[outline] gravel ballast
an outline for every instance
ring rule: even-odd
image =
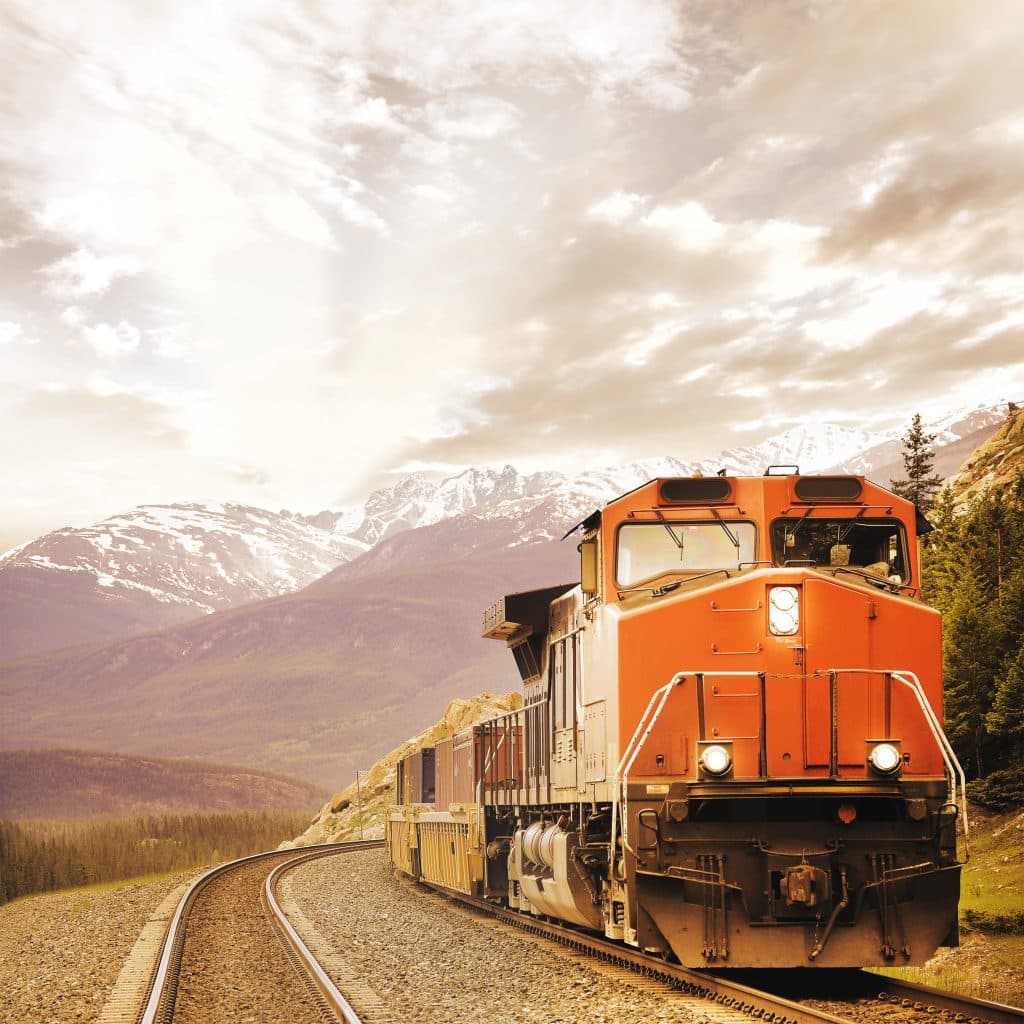
[[[86,1022],[97,1021],[124,963],[149,918],[169,892],[187,882],[195,873],[188,872],[145,883],[124,882],[111,887],[32,895],[0,907],[0,1019],[10,1024]]]
[[[332,944],[350,975],[361,977],[385,1012],[367,1013],[365,1020],[382,1019],[419,1024],[514,1021],[520,1024],[619,1024],[627,1020],[650,1022],[696,1022],[708,1019],[689,1010],[680,995],[636,975],[591,962],[552,943],[540,942],[507,926],[498,926],[398,880],[382,851],[369,851],[322,859],[297,868],[286,875],[279,890],[292,899],[319,934]]]

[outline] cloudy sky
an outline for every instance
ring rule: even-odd
[[[353,498],[414,468],[445,472],[478,462],[561,468],[667,454],[698,458],[814,419],[879,428],[907,423],[911,414],[1024,395],[1024,10],[1019,1],[696,2],[261,0],[0,1],[0,548],[66,523],[82,524],[144,502],[219,498],[311,512]]]

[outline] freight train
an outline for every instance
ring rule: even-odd
[[[794,467],[773,467],[762,477],[658,478],[610,502],[568,533],[579,533],[580,582],[506,595],[483,613],[482,635],[510,648],[524,688],[522,709],[486,721],[400,763],[386,830],[388,853],[398,870],[435,886],[591,930],[690,967],[821,967],[921,964],[941,945],[956,945],[960,870],[958,836],[968,840],[963,773],[942,727],[941,617],[921,600],[919,537],[931,528],[912,504],[859,476],[803,475]]]

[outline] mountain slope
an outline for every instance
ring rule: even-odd
[[[173,628],[109,644],[37,655],[4,664],[0,670],[0,701],[7,721],[0,740],[3,747],[76,745],[156,756],[199,757],[288,773],[332,785],[400,743],[450,698],[485,688],[506,689],[518,681],[513,661],[500,644],[479,639],[480,613],[503,593],[577,579],[578,556],[571,541],[486,551],[473,557],[401,567],[353,580],[328,580],[293,594],[218,613]]]
[[[82,819],[101,816],[126,816],[170,812],[289,809],[298,810],[318,804],[322,790],[301,780],[229,766],[61,749],[0,751],[0,818],[11,820],[38,819]]]
[[[968,457],[991,436],[1005,418],[1006,402],[971,410],[957,410],[937,421],[925,424],[925,432],[936,435],[934,445],[934,471],[944,477],[952,477]],[[865,475],[884,487],[889,487],[891,480],[905,477],[905,469],[902,458],[902,434],[894,434],[865,449],[852,458],[828,467],[828,471],[849,472]]]
[[[950,482],[956,497],[957,506],[967,505],[976,497],[988,490],[1006,487],[1015,481],[1024,471],[1024,409],[1011,403],[1008,407],[1006,418],[999,428],[969,458]]]
[[[182,622],[213,612],[297,589],[367,549],[361,542],[318,528],[287,514],[231,504],[143,506],[90,527],[55,531],[10,552],[0,562],[0,645],[8,657],[140,632]]]

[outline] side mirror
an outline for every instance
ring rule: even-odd
[[[598,543],[596,539],[581,542],[579,548],[581,559],[581,587],[585,597],[592,597],[598,592]]]

